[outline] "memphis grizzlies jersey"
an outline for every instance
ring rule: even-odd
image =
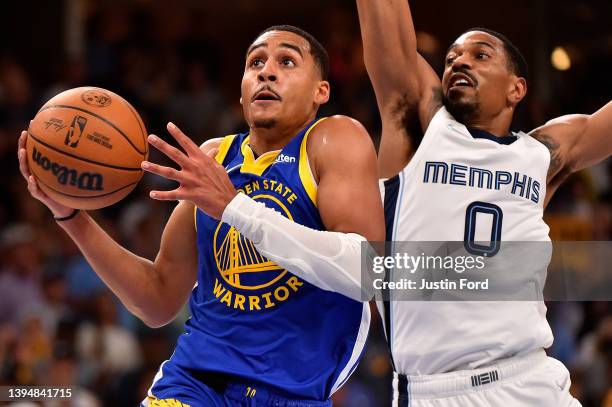
[[[485,132],[471,131],[452,117],[443,106],[433,117],[420,145],[409,163],[397,176],[386,181],[381,186],[387,224],[387,240],[398,241],[475,241],[538,241],[549,247],[548,227],[542,219],[550,154],[546,147],[524,132],[498,138]],[[426,375],[481,367],[497,360],[552,345],[552,333],[545,317],[546,309],[543,301],[391,301],[377,303],[385,322],[385,329],[396,371],[408,375]],[[543,281],[550,257],[543,260]],[[518,258],[515,267],[522,267]]]
[[[152,388],[153,396],[164,398],[164,376],[183,375],[187,372],[211,372],[227,375],[241,381],[269,386],[282,395],[299,399],[326,400],[346,381],[356,366],[364,348],[370,321],[369,306],[336,293],[319,289],[265,258],[233,227],[196,210],[195,217],[199,263],[198,279],[190,299],[191,318],[186,322],[186,333],[179,337],[177,347],[171,358],[163,364]],[[325,229],[316,206],[316,184],[311,172],[306,151],[307,136],[318,120],[299,133],[281,150],[268,152],[256,158],[249,145],[249,133],[225,137],[220,144],[217,161],[223,165],[236,189],[298,223],[317,230]]]

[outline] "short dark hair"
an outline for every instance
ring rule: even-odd
[[[511,71],[516,75],[528,79],[528,65],[524,57],[517,47],[504,35],[491,29],[479,27],[474,27],[463,32],[462,35],[468,32],[479,31],[484,32],[495,37],[503,43],[510,65]]]
[[[309,33],[298,27],[291,25],[275,25],[267,28],[258,34],[258,37],[270,31],[281,31],[293,33],[305,39],[309,43],[310,49],[310,53],[320,71],[323,80],[327,80],[329,72],[329,57],[327,52],[325,49],[317,39]]]

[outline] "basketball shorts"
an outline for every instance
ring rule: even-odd
[[[235,380],[222,374],[210,373],[193,373],[182,371],[171,378],[165,377],[161,381],[154,384],[145,400],[141,403],[141,407],[270,407],[332,407],[331,400],[324,401],[302,400],[284,397],[267,386]]]
[[[430,407],[503,406],[507,407],[538,406],[573,407],[582,405],[569,394],[570,381],[569,372],[561,362],[546,356],[544,350],[538,350],[523,356],[514,357],[483,368],[423,376],[410,376],[394,374],[393,385],[393,407]]]

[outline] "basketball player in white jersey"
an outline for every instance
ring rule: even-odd
[[[461,241],[475,230],[468,230],[467,220],[482,210],[500,221],[492,234],[499,241],[549,241],[548,228],[542,218],[544,209],[551,196],[568,174],[599,162],[612,154],[612,102],[591,115],[573,115],[557,118],[527,134],[509,132],[514,110],[527,92],[526,65],[519,51],[502,35],[486,29],[473,29],[462,34],[448,49],[442,81],[417,52],[415,32],[407,0],[357,0],[366,66],[374,88],[382,120],[382,135],[378,162],[380,176],[387,179],[383,190],[387,225],[387,241]],[[545,355],[544,349],[552,344],[553,336],[545,317],[546,309],[542,301],[483,302],[471,301],[438,302],[393,301],[379,303],[394,364],[394,406],[570,406],[579,404],[569,393],[569,373],[561,363]]]

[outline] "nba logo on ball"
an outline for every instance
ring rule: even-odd
[[[141,118],[133,107],[117,94],[104,89],[89,87],[69,89],[57,95],[44,104],[30,124],[26,146],[29,167],[42,191],[59,203],[76,209],[96,209],[108,206],[120,200],[133,190],[142,176],[141,162],[148,157],[147,133]]]
[[[87,122],[87,118],[80,116],[75,116],[69,129],[66,135],[64,144],[74,148],[76,148],[83,133],[83,131]]]

